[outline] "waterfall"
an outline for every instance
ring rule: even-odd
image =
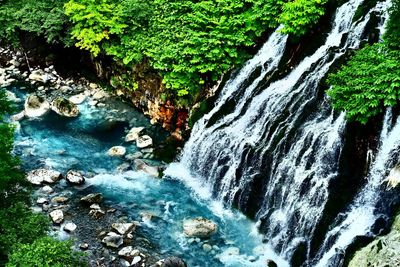
[[[353,17],[363,0],[351,0],[338,8],[334,16],[331,31],[327,34],[325,42],[311,55],[306,57],[284,77],[273,82],[274,73],[284,54],[287,37],[275,31],[256,56],[247,62],[240,72],[225,85],[213,109],[195,124],[191,137],[185,146],[179,163],[173,164],[167,169],[166,174],[184,181],[202,196],[206,190],[214,198],[234,206],[256,218],[263,229],[266,241],[284,258],[290,259],[301,244],[306,244],[307,253],[306,266],[313,260],[310,255],[310,244],[317,226],[323,214],[329,195],[329,186],[338,177],[339,161],[343,146],[343,136],[346,126],[345,115],[335,113],[319,91],[319,84],[331,67],[347,50],[358,48],[372,11],[385,11],[388,3],[378,3],[374,9],[357,21],[353,22]],[[317,257],[327,264],[335,253],[337,247],[326,248]],[[342,242],[336,247],[347,246],[350,242]],[[374,162],[378,162],[382,158],[378,155]],[[376,169],[374,163],[371,173]],[[395,129],[388,131],[389,136]]]

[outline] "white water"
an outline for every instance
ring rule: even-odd
[[[318,85],[333,63],[349,49],[358,48],[365,28],[370,18],[371,11],[358,21],[352,23],[354,14],[363,0],[351,0],[339,8],[335,15],[332,28],[325,41],[313,54],[307,57],[285,77],[272,83],[258,94],[260,82],[269,78],[281,59],[285,48],[286,37],[275,32],[254,59],[250,60],[235,78],[231,79],[223,89],[215,107],[195,125],[190,139],[185,146],[180,163],[171,165],[165,174],[183,180],[202,197],[208,198],[212,196],[221,201],[236,205],[243,209],[247,207],[247,201],[253,197],[253,191],[262,190],[262,203],[255,214],[267,227],[266,238],[269,244],[285,258],[290,258],[295,247],[301,242],[309,242],[322,215],[329,195],[328,186],[337,178],[338,162],[343,142],[342,137],[345,126],[344,114],[335,115],[326,103],[317,101]],[[360,229],[359,233],[365,233],[366,226],[370,224],[369,216],[359,217],[365,214],[355,212],[353,216],[361,219],[348,227],[349,231]],[[268,64],[251,84],[243,87],[248,77],[259,67]],[[234,100],[234,108],[227,114],[217,117],[218,113],[224,110],[224,103]],[[331,253],[336,254],[334,247],[323,258],[320,266],[327,266]],[[388,3],[377,3],[374,11],[385,13]],[[338,241],[346,247],[353,238],[342,238],[348,241]],[[262,184],[253,185],[255,177],[261,177]],[[317,106],[316,110],[312,110],[309,106]],[[368,205],[362,208],[368,209]]]

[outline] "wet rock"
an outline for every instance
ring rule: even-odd
[[[70,97],[69,99],[73,104],[78,105],[82,104],[86,99],[86,95],[82,93],[82,94],[75,95]]]
[[[104,211],[100,209],[93,209],[89,211],[89,215],[95,218],[96,219],[98,219],[102,217],[106,214],[105,211]]]
[[[51,109],[55,112],[61,116],[66,117],[77,117],[79,114],[79,108],[73,103],[67,99],[66,99],[62,97],[58,97],[52,102]]]
[[[212,246],[206,243],[205,245],[204,243],[202,247],[204,251],[208,252],[212,250]]]
[[[138,159],[142,157],[143,157],[143,153],[139,152],[136,152],[132,154],[128,154],[124,157],[128,160],[132,160],[132,161],[136,159]]]
[[[92,204],[90,207],[90,209],[99,210],[101,209],[99,205],[97,204]]]
[[[21,99],[18,98],[15,94],[16,93],[11,92],[7,90],[6,89],[5,93],[8,100],[12,102],[17,103],[21,102]]]
[[[266,263],[266,267],[278,267],[278,265],[272,260],[267,260]]]
[[[108,151],[108,155],[111,156],[116,156],[120,157],[125,155],[126,153],[126,148],[122,146],[115,146],[111,148]]]
[[[72,222],[68,222],[68,224],[67,222],[63,228],[63,230],[69,233],[71,233],[75,231],[77,227],[77,225],[76,224]]]
[[[89,248],[89,244],[87,243],[81,243],[79,246],[80,249],[83,250],[87,250]]]
[[[66,175],[66,180],[71,184],[76,185],[80,185],[84,184],[85,180],[84,176],[79,172],[74,170],[70,170]]]
[[[117,171],[120,172],[125,172],[130,169],[130,164],[128,163],[123,163],[117,167]]]
[[[46,203],[48,203],[48,199],[44,198],[40,198],[38,199],[37,199],[36,203],[40,205],[42,205]]]
[[[107,247],[114,248],[119,248],[123,243],[123,239],[122,235],[117,234],[113,232],[109,232],[102,240],[102,244],[103,242]]]
[[[149,147],[153,145],[153,141],[151,137],[147,135],[145,135],[138,137],[136,140],[136,146],[139,148],[144,148]]]
[[[113,223],[112,226],[113,229],[117,232],[122,235],[125,235],[130,232],[135,230],[136,225],[133,223]]]
[[[188,236],[191,237],[208,238],[217,231],[217,225],[213,222],[210,220],[204,218],[198,217],[200,218],[189,219],[184,221],[183,224],[184,233]]]
[[[20,121],[25,118],[25,111],[22,111],[12,116],[11,117],[11,121]]]
[[[125,247],[121,249],[118,253],[119,256],[122,257],[127,257],[131,256],[131,252],[133,251],[133,247],[131,246],[127,246],[129,247]]]
[[[34,70],[29,76],[29,80],[34,81],[40,82],[43,83],[47,83],[50,79],[51,78],[49,74],[45,73],[41,70]]]
[[[53,211],[49,214],[53,222],[53,223],[60,224],[64,219],[64,214],[62,210],[61,210],[58,209]]]
[[[27,180],[31,183],[35,185],[40,185],[43,183],[49,183],[51,184],[57,182],[60,178],[61,180],[62,176],[60,172],[52,170],[42,169],[39,169],[35,170],[29,171],[26,177]]]
[[[66,197],[60,196],[58,196],[51,199],[52,204],[53,203],[66,203],[69,199]]]
[[[41,189],[43,193],[50,194],[52,194],[54,191],[52,187],[45,185],[47,186],[42,187],[42,189]]]
[[[181,258],[175,257],[169,257],[165,259],[161,266],[164,267],[187,267],[187,265]]]
[[[159,177],[159,171],[158,167],[148,165],[147,163],[142,160],[138,159],[136,159],[135,161],[134,159],[135,168],[136,170],[145,172],[146,173],[150,175],[150,176]]]
[[[47,113],[50,109],[50,104],[42,97],[35,95],[29,95],[26,100],[24,106],[25,111],[25,115],[28,117],[38,117],[42,116]]]
[[[135,141],[139,138],[139,134],[144,130],[144,127],[135,127],[133,128],[132,128],[126,136],[125,139],[126,142],[130,142]]]
[[[132,261],[131,264],[133,267],[136,263],[137,264],[142,261],[142,257],[140,256],[135,256]]]
[[[103,195],[100,193],[91,193],[81,198],[80,201],[86,204],[90,204],[89,205],[93,204],[97,204],[101,203],[103,199]]]
[[[98,91],[94,93],[93,98],[95,100],[101,100],[107,97],[108,97],[108,95],[105,91],[101,90],[98,90]]]

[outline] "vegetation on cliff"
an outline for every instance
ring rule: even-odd
[[[354,56],[337,72],[330,75],[327,82],[333,86],[327,93],[332,98],[333,107],[338,110],[345,111],[348,119],[358,121],[364,124],[368,122],[369,118],[382,112],[385,107],[396,105],[400,99],[400,0],[394,0],[390,13],[390,18],[387,24],[386,31],[383,42],[371,45],[367,45],[362,49],[356,52]]]

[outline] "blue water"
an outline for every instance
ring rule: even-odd
[[[92,107],[85,102],[79,106],[81,114],[78,118],[72,119],[63,118],[52,112],[39,119],[24,119],[16,132],[15,153],[21,157],[23,167],[28,170],[44,167],[66,172],[71,169],[80,170],[88,176],[87,183],[91,185],[94,191],[103,192],[106,203],[123,207],[131,219],[142,221],[138,230],[149,240],[158,246],[154,249],[164,257],[175,255],[182,257],[190,266],[265,266],[266,259],[272,259],[280,266],[288,265],[274,254],[267,244],[262,243],[262,236],[257,233],[255,224],[236,211],[224,208],[222,204],[213,201],[208,193],[207,188],[201,188],[179,164],[173,164],[168,168],[167,175],[162,179],[153,178],[135,170],[122,173],[117,172],[117,167],[125,161],[120,158],[114,158],[107,155],[107,150],[114,145],[124,145],[129,154],[140,150],[132,143],[124,143],[124,136],[131,127],[145,126],[147,132],[157,143],[168,135],[158,127],[150,125],[148,119],[128,105],[118,100],[109,100],[103,108]],[[201,216],[213,220],[218,224],[218,231],[210,240],[190,239],[183,234],[182,223],[185,218],[193,218]],[[25,91],[15,88],[8,88],[22,99],[26,96]],[[141,216],[143,212],[153,214],[153,220],[143,220]],[[205,251],[202,246],[206,243],[212,246],[212,251]],[[22,109],[21,103],[17,108]],[[197,187],[195,191],[190,188]]]

